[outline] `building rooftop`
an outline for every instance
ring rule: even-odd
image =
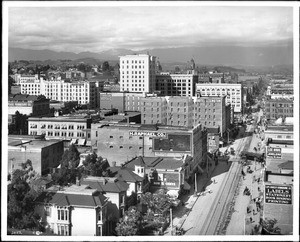
[[[55,204],[62,207],[65,206],[74,206],[95,207],[100,206],[102,207],[105,203],[107,199],[105,196],[100,193],[95,190],[93,191],[96,191],[92,194],[88,193],[84,194],[85,193],[77,193],[75,192],[73,193],[61,191],[54,191],[50,189],[47,189],[47,191],[43,192],[38,198],[36,201],[42,203],[46,203]],[[79,190],[81,186],[77,186]]]
[[[46,147],[57,143],[62,142],[62,140],[16,140],[9,138],[8,141],[8,146],[15,147],[26,147],[26,149],[37,149]]]
[[[114,167],[110,167],[108,168],[113,174],[116,177],[120,180],[124,180],[126,182],[139,182],[143,181],[143,178],[134,173],[133,170],[127,167],[116,166]]]
[[[22,102],[31,101],[36,101],[38,100],[38,96],[34,95],[20,94],[10,94],[8,98],[8,101],[24,101]]]
[[[179,169],[185,162],[182,158],[178,158],[158,157],[142,157],[140,156],[133,159],[125,164],[126,167],[134,170],[135,169],[135,165],[142,166],[147,168],[164,169],[168,169],[172,170]]]
[[[116,178],[106,177],[99,177],[89,176],[85,178],[84,177],[81,183],[87,185],[88,185],[92,188],[97,190],[100,192],[107,192],[118,193],[127,191],[127,190],[129,186],[125,181],[120,180]]]
[[[279,131],[286,131],[293,132],[293,125],[273,125],[271,126],[269,125],[266,130],[266,132]]]

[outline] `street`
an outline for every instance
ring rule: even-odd
[[[235,150],[235,154],[230,156],[229,162],[221,162],[214,168],[205,182],[202,178],[197,179],[197,187],[202,188],[205,184],[205,194],[195,197],[192,195],[185,205],[189,207],[188,211],[186,207],[176,208],[180,211],[175,211],[173,221],[173,227],[183,228],[185,235],[216,235],[221,234],[234,235],[250,233],[257,221],[259,221],[259,213],[252,211],[254,208],[250,201],[250,197],[259,197],[258,188],[259,184],[253,182],[253,178],[254,174],[258,177],[261,171],[260,167],[251,164],[251,168],[255,172],[246,175],[243,181],[241,173],[243,166],[241,163],[239,154],[243,151],[248,151],[252,152],[254,147],[256,147],[261,138],[254,134],[252,135],[256,125],[257,115],[262,115],[257,113],[253,124],[240,128],[240,132],[237,137],[234,143],[227,147],[219,148],[223,152],[231,147]],[[251,189],[251,196],[244,196],[243,193],[245,186]],[[251,207],[251,214],[247,214],[247,206]],[[170,235],[170,228],[165,234]],[[180,214],[180,218],[176,218],[176,214]],[[250,216],[254,222],[250,223]]]

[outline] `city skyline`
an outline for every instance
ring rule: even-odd
[[[108,6],[86,7],[43,7],[42,3],[39,7],[9,7],[8,12],[8,29],[9,47],[14,47],[32,49],[47,49],[57,51],[71,51],[77,53],[87,51],[99,52],[111,49],[125,48],[137,51],[147,49],[198,46],[196,47],[225,45],[232,46],[286,46],[291,45],[293,38],[293,7],[272,7],[248,6],[243,7],[231,6],[222,7],[218,6],[159,6]]]

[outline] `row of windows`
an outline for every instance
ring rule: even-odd
[[[74,133],[72,132],[56,132],[48,131],[47,134],[47,136],[65,137],[74,137]],[[85,137],[85,133],[78,133],[77,132],[76,137]]]
[[[139,61],[135,60],[132,60],[131,62],[132,64],[137,63],[135,64],[140,63],[138,64],[144,63],[144,60],[137,60]],[[122,60],[122,64],[126,63],[129,64],[129,60],[124,61],[126,60]]]

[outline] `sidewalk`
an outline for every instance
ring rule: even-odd
[[[180,228],[181,228],[189,215],[189,214],[193,208],[196,202],[199,197],[195,195],[194,196],[195,190],[195,189],[193,185],[191,187],[190,193],[182,197],[181,200],[184,201],[184,206],[180,206],[174,209],[173,210],[173,232],[175,228],[175,227]],[[206,172],[201,175],[197,174],[197,188],[198,192],[203,191],[204,191],[206,187],[210,182],[215,169],[218,167],[216,166],[215,166],[210,170],[208,176]],[[171,225],[165,230],[164,235],[168,236],[172,235],[171,232]]]
[[[208,207],[210,206],[219,192],[221,186],[222,186],[224,178],[226,177],[231,166],[231,161],[228,165],[226,162],[220,162],[219,164],[211,169],[207,178],[207,173],[204,173],[197,181],[198,187],[198,191],[204,190],[206,189],[205,195],[199,196],[194,196],[194,190],[192,190],[188,196],[187,201],[184,206],[174,209],[173,216],[173,229],[176,227],[184,229],[186,235],[197,235],[201,228],[201,224],[205,223],[205,219],[209,211]],[[171,225],[167,229],[164,234],[171,236]],[[195,228],[195,221],[200,221]],[[212,193],[208,193],[208,189],[212,191]],[[212,181],[215,180],[215,183]]]

